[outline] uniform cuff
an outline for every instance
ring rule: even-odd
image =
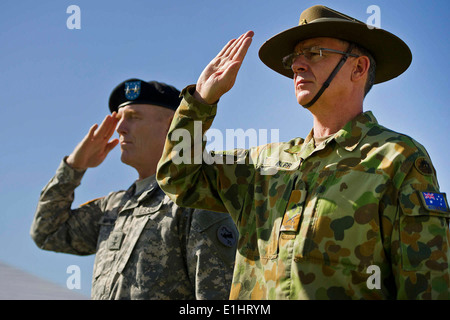
[[[190,110],[189,114],[192,118],[192,113],[196,114],[196,118],[203,118],[214,117],[216,114],[218,101],[213,104],[206,104],[199,101],[193,97],[195,91],[196,85],[189,85],[182,90],[180,95],[183,99],[180,106],[181,110],[180,114],[187,116],[183,111],[183,109],[188,109]]]
[[[61,162],[57,170],[56,174],[59,178],[61,180],[73,182],[77,184],[80,184],[81,180],[84,175],[86,171],[86,170],[75,169],[68,165],[66,161],[67,157],[69,156],[65,156]]]

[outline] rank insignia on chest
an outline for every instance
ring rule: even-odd
[[[141,81],[131,81],[125,83],[125,97],[129,100],[134,100],[138,98],[140,94],[141,90]]]
[[[108,248],[111,250],[119,250],[121,246],[122,241],[124,236],[124,233],[122,232],[112,232],[108,239]]]
[[[280,231],[292,231],[296,232],[298,229],[302,212],[303,210],[304,201],[306,197],[306,191],[298,190],[292,190],[283,219]]]
[[[429,192],[419,192],[420,197],[425,208],[429,210],[430,211],[434,211],[448,213],[450,212],[448,204],[445,193]]]
[[[298,229],[299,224],[301,215],[298,213],[290,217],[288,213],[286,213],[283,218],[283,219],[280,231],[292,231],[296,232]]]

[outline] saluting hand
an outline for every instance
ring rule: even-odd
[[[209,104],[216,103],[220,98],[224,94],[232,88],[234,84],[240,67],[251,43],[254,32],[252,31],[248,31],[237,39],[232,39],[208,65],[203,71],[198,80],[194,97],[201,102]]]
[[[66,160],[66,163],[73,168],[84,170],[91,167],[95,167],[101,164],[112,149],[119,143],[118,139],[109,140],[112,136],[119,120],[115,111],[111,115],[107,115],[99,127],[98,124],[94,124],[90,129],[88,133],[80,143],[76,147]]]

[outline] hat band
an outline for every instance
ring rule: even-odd
[[[366,25],[366,24],[356,19],[347,19],[339,18],[321,17],[323,18],[318,18],[308,22],[307,21],[302,24],[318,23],[335,22],[341,22],[356,23],[364,25]]]

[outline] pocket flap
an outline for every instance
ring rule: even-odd
[[[141,207],[133,212],[133,215],[137,217],[151,214],[157,212],[161,207],[163,203],[161,201],[152,206],[151,205],[143,207]]]

